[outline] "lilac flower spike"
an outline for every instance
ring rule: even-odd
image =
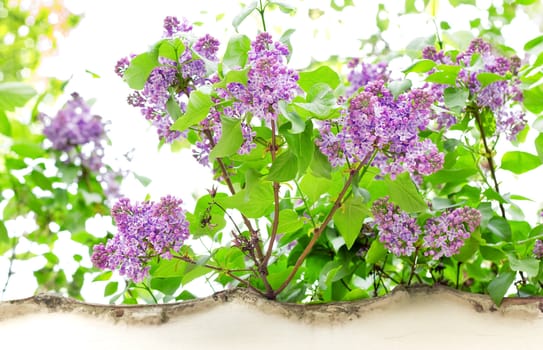
[[[235,101],[232,113],[240,116],[249,111],[256,117],[269,122],[276,119],[279,113],[278,102],[283,101],[289,102],[300,92],[297,84],[298,76],[297,72],[287,67],[285,63],[286,57],[289,53],[288,49],[284,44],[273,41],[270,33],[262,32],[251,44],[248,66],[250,66],[247,85],[236,83],[227,84],[227,90],[219,93],[224,99],[231,99]]]
[[[521,88],[521,82],[517,75],[520,67],[520,60],[516,57],[509,58],[495,55],[490,44],[478,38],[473,40],[465,51],[458,54],[455,63],[441,51],[437,52],[434,47],[429,47],[423,50],[423,58],[432,60],[440,64],[459,65],[461,69],[457,78],[457,86],[462,87],[467,87],[477,106],[481,108],[486,108],[492,112],[496,121],[496,132],[505,134],[507,140],[515,140],[519,132],[523,130],[526,124],[525,114],[517,103],[523,100]],[[491,73],[501,76],[513,75],[506,80],[497,80],[485,86],[477,79],[480,73]],[[434,114],[439,127],[447,127],[455,123],[455,119],[448,114]],[[443,92],[446,86],[439,84],[430,84],[427,88],[438,97],[438,101],[443,102]]]
[[[393,254],[397,256],[409,256],[416,250],[415,245],[421,234],[421,230],[417,223],[415,218],[410,217],[407,213],[402,211],[399,207],[388,201],[388,196],[375,201],[371,209],[374,216],[376,226],[377,224],[379,241]]]
[[[79,94],[73,93],[70,100],[57,113],[54,117],[50,117],[43,113],[40,114],[40,118],[45,126],[43,132],[52,144],[52,147],[57,150],[66,152],[72,161],[76,159],[93,171],[98,171],[102,168],[103,145],[105,138],[105,125],[100,116],[92,114],[89,106]]]
[[[189,236],[188,223],[185,217],[185,211],[181,208],[182,200],[169,196],[165,196],[157,203],[150,201],[132,204],[127,198],[120,199],[112,209],[112,215],[118,229],[118,233],[104,244],[95,245],[91,259],[94,265],[101,269],[118,269],[122,275],[136,282],[141,282],[148,274],[149,269],[148,262],[154,257],[160,257],[166,259],[172,259],[171,251],[178,251]]]
[[[425,234],[423,243],[423,247],[426,248],[425,255],[432,257],[432,259],[437,260],[443,256],[449,257],[458,253],[463,245],[466,239],[470,237],[471,233],[480,225],[481,215],[478,210],[469,207],[466,207],[447,212],[438,217],[429,219],[426,223],[425,228]]]
[[[395,99],[382,80],[368,82],[365,86],[364,90],[356,94],[349,100],[348,105],[341,117],[333,121],[325,121],[320,129],[320,136],[316,141],[322,153],[328,157],[332,165],[337,166],[346,163],[368,162],[374,152],[377,152],[372,165],[379,167],[383,174],[390,174],[392,178],[405,171],[409,171],[413,175],[428,175],[440,169],[443,164],[443,156],[432,142],[420,140],[418,135],[420,131],[425,129],[428,123],[434,98],[431,94],[423,90],[417,89],[401,94]]]

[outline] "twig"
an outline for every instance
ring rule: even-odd
[[[485,158],[487,159],[492,179],[494,183],[494,188],[497,193],[501,195],[495,171],[495,166],[492,154],[492,150],[489,147],[487,142],[485,133],[478,107],[476,105],[472,105],[470,109],[471,113],[475,120],[481,135],[481,137],[485,151]],[[505,209],[502,202],[498,201],[499,207],[501,212],[501,216],[506,219]]]
[[[315,231],[312,238],[297,260],[291,272],[283,283],[274,293],[275,296],[282,292],[288,285],[295,275],[309,253],[319,238],[326,228],[329,223],[332,219],[335,213],[341,206],[343,199],[345,195],[349,189],[354,178],[362,168],[364,166],[364,162],[361,162],[356,169],[351,170],[348,178],[336,200],[327,216],[321,225]]]
[[[251,269],[235,269],[233,270],[221,268],[222,267],[206,264],[199,264],[188,256],[173,255],[172,257],[177,259],[194,265],[198,265],[223,273],[232,278],[245,285],[249,289],[267,298],[266,294],[254,287],[247,281],[233,274],[235,272],[255,272]]]

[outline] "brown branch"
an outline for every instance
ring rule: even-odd
[[[282,292],[288,285],[295,275],[307,256],[309,254],[313,247],[332,219],[336,211],[341,207],[343,199],[345,195],[349,189],[354,178],[362,168],[365,162],[361,162],[356,169],[351,169],[349,176],[342,189],[335,201],[330,211],[324,221],[314,233],[312,238],[302,253],[297,260],[295,264],[293,269],[281,286],[274,292],[274,296],[276,296]]]
[[[478,106],[474,105],[470,109],[473,116],[475,120],[481,135],[481,137],[485,151],[485,158],[487,159],[488,163],[490,169],[491,177],[494,183],[494,188],[497,193],[501,196],[498,182],[495,171],[495,167],[494,160],[492,155],[492,151],[488,145],[484,129],[480,115]],[[505,209],[502,202],[498,201],[499,206],[502,218],[506,219]]]
[[[271,256],[274,243],[276,239],[279,222],[279,213],[280,209],[279,204],[279,188],[280,186],[278,182],[274,181],[273,184],[274,208],[274,215],[271,232],[266,253],[261,263],[261,268],[267,270],[267,265]],[[272,163],[276,158],[276,134],[275,136],[276,128],[275,121],[271,120],[272,138],[271,153]],[[274,292],[270,290],[269,292]]]

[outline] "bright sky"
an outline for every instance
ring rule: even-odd
[[[123,192],[133,200],[143,200],[148,193],[155,200],[166,194],[173,194],[183,198],[188,209],[192,209],[195,197],[205,193],[211,186],[211,174],[192,159],[190,152],[170,153],[166,147],[157,153],[157,136],[137,110],[124,102],[130,90],[112,71],[117,59],[132,53],[140,53],[161,38],[163,17],[170,15],[187,18],[190,22],[202,22],[203,26],[194,28],[197,34],[209,33],[219,39],[224,45],[234,30],[230,24],[241,8],[238,0],[156,0],[152,2],[135,0],[100,0],[88,1],[66,0],[66,4],[75,12],[84,12],[84,18],[78,27],[70,33],[69,37],[61,41],[58,55],[45,61],[39,73],[63,79],[72,78],[66,92],[78,91],[85,99],[97,99],[92,111],[110,121],[110,136],[114,145],[115,158],[133,150],[133,162],[125,165],[138,174],[151,178],[153,182],[146,189],[131,177],[124,183]],[[375,20],[378,1],[359,0],[356,7],[340,12],[329,9],[330,0],[300,0],[288,1],[299,9],[294,17],[275,10],[266,16],[269,31],[277,38],[287,29],[297,29],[291,38],[294,49],[291,63],[294,68],[304,68],[312,60],[325,60],[331,55],[362,57],[359,39],[368,37],[376,31]],[[390,16],[391,30],[386,36],[393,50],[401,50],[414,38],[434,34],[435,28],[428,13],[417,16]],[[32,275],[27,270],[13,276],[4,299],[20,298],[34,294],[35,284]],[[469,20],[479,17],[477,13],[469,13],[462,7],[454,9],[444,5],[438,10],[437,21],[446,20],[455,28],[468,29]],[[535,33],[531,37],[522,36],[524,40],[513,40],[508,44],[519,50],[526,41],[536,36],[538,30],[526,16],[517,19],[513,30],[504,30],[504,34],[514,39],[518,33]],[[56,244],[55,251],[69,253],[67,260],[76,252],[86,255],[66,234]],[[254,38],[260,24],[258,16],[251,16],[239,27],[240,32]],[[101,297],[104,284],[97,283],[85,288],[84,295],[89,301],[108,302]],[[99,236],[105,235],[104,222],[98,222],[88,227],[90,232]],[[320,9],[324,11],[321,17],[311,20],[308,15],[310,9]],[[387,7],[403,5],[404,1],[386,2]],[[404,60],[397,60],[398,71],[409,63]],[[40,267],[41,261],[26,265],[26,269]],[[94,79],[85,70],[98,74],[102,78]],[[486,8],[490,0],[480,1],[482,8]],[[0,268],[0,285],[3,285],[3,275]]]

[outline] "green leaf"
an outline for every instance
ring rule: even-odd
[[[534,142],[535,142],[535,145],[536,151],[541,162],[542,161],[543,163],[543,133],[540,133],[536,138]]]
[[[329,179],[331,178],[331,174],[332,168],[330,163],[327,157],[315,146],[312,160],[310,164],[310,168],[314,175],[318,177],[321,177]]]
[[[541,35],[537,37],[528,41],[524,46],[524,50],[533,54],[539,52],[543,46],[543,35]]]
[[[185,114],[181,117],[173,124],[171,128],[172,130],[183,131],[192,126],[199,123],[206,118],[209,113],[210,109],[213,105],[211,98],[211,96],[201,91],[197,90],[191,93],[190,96]]]
[[[277,231],[279,233],[285,234],[294,232],[302,228],[304,224],[303,220],[300,217],[294,210],[290,209],[285,209],[280,211],[279,216],[279,223]]]
[[[344,295],[342,299],[344,301],[352,301],[362,299],[369,298],[369,295],[367,291],[363,289],[357,288],[351,290]]]
[[[16,143],[11,146],[11,150],[20,156],[29,158],[34,159],[42,157],[46,154],[43,148],[39,144],[31,143]]]
[[[187,219],[190,223],[189,227],[189,231],[194,238],[198,238],[204,235],[211,237],[213,237],[215,233],[222,229],[226,224],[224,211],[218,206],[213,203],[216,199],[228,197],[225,193],[216,193],[214,198],[207,194],[199,198],[196,204],[193,214],[187,213]]]
[[[500,249],[496,247],[487,245],[481,245],[479,248],[481,255],[484,259],[489,260],[495,262],[499,262],[506,257],[505,253]]]
[[[306,103],[300,102],[295,103],[295,105],[300,107],[305,110],[309,111],[314,117],[321,119],[326,119],[332,115],[336,110],[336,99],[332,90],[329,85],[322,83],[317,83],[311,87],[307,94]]]
[[[41,172],[35,170],[31,172],[29,176],[33,183],[44,190],[53,190],[53,184],[52,186],[53,179],[49,177],[47,177]]]
[[[375,239],[371,244],[371,245],[365,257],[366,262],[370,264],[374,264],[383,259],[386,255],[388,251],[387,250],[381,242],[377,239]]]
[[[387,185],[389,190],[390,200],[399,206],[400,208],[408,213],[412,213],[425,211],[428,207],[424,199],[418,191],[408,173],[401,173],[395,180],[391,180],[389,176],[385,177],[385,182]]]
[[[312,138],[313,136],[313,124],[310,119],[304,125],[304,132],[295,134],[291,133],[284,127],[280,128],[280,132],[285,138],[288,145],[288,150],[294,154],[297,159],[298,173],[300,176],[304,174],[306,170],[312,161],[314,154],[315,145]]]
[[[231,68],[238,67],[243,68],[247,62],[248,56],[248,52],[250,49],[250,40],[247,36],[243,35],[237,35],[229,39],[229,41],[222,61],[224,65]]]
[[[100,281],[105,281],[109,280],[112,276],[113,275],[112,271],[106,271],[102,273],[101,273],[93,279],[93,282]]]
[[[270,213],[273,208],[273,189],[270,182],[258,182],[249,186],[232,196],[217,199],[217,201],[223,208],[234,208],[239,210],[243,214],[249,218],[259,218]]]
[[[270,0],[269,3],[278,6],[280,10],[284,13],[290,14],[296,11],[296,7],[291,4],[284,2],[277,1],[273,0]]]
[[[172,295],[180,288],[182,277],[171,277],[169,278],[152,278],[150,283],[150,287],[155,290],[157,290],[167,295]]]
[[[500,305],[507,291],[513,282],[515,278],[515,273],[512,271],[506,271],[501,273],[493,280],[489,283],[488,287],[488,291],[490,296],[494,303],[498,306]]]
[[[525,272],[530,276],[537,276],[539,271],[539,264],[540,266],[539,260],[532,257],[522,259],[518,259],[509,253],[508,258],[511,268],[515,271],[521,271]]]
[[[23,107],[30,99],[36,95],[36,91],[29,85],[24,83],[16,82],[5,82],[0,84],[0,111],[13,111],[19,107]]]
[[[213,253],[212,258],[217,265],[218,266],[224,269],[240,269],[245,267],[245,257],[242,251],[237,247],[220,247]]]
[[[459,252],[455,256],[456,260],[460,262],[467,262],[477,251],[479,247],[479,241],[472,237],[467,238],[464,243]]]
[[[320,83],[326,84],[332,89],[336,89],[340,83],[340,79],[337,73],[328,66],[322,66],[312,71],[306,72],[300,72],[299,77],[298,83],[301,88],[307,93],[311,90],[312,87]]]
[[[3,110],[0,109],[0,134],[2,134],[8,136],[8,137],[11,136],[11,125],[9,119]]]
[[[133,58],[125,72],[123,77],[131,89],[139,90],[143,89],[148,78],[154,68],[158,66],[158,59],[156,53],[151,52],[147,52],[137,56]]]
[[[449,3],[454,7],[456,7],[462,4],[475,5],[476,5],[476,0],[449,0]]]
[[[175,259],[170,260],[161,260],[157,266],[151,269],[150,273],[153,278],[160,278],[177,277],[182,276],[188,264],[189,263]]]
[[[284,182],[292,180],[295,178],[298,172],[298,160],[295,154],[290,151],[286,151],[278,156],[272,164],[268,175],[267,180],[278,182]]]
[[[150,178],[143,176],[136,174],[138,173],[132,172],[132,174],[138,182],[145,187],[147,187],[152,181]]]
[[[426,80],[428,82],[441,84],[455,86],[456,84],[456,80],[461,68],[458,66],[439,65],[436,67],[438,70],[427,77]]]
[[[232,22],[232,24],[237,32],[238,28],[245,19],[257,8],[258,2],[259,1],[253,1],[253,2],[243,9],[239,14],[235,16]]]
[[[543,85],[539,85],[530,89],[524,90],[523,93],[524,100],[523,101],[524,106],[531,112],[535,114],[539,114],[539,113],[543,112],[543,103],[540,102],[543,100]]]
[[[495,82],[507,80],[507,78],[497,74],[488,72],[482,72],[478,74],[477,75],[477,79],[481,84],[483,88]]]
[[[158,47],[158,56],[167,58],[175,62],[178,62],[179,58],[185,50],[185,46],[181,39],[177,38],[173,39],[168,39],[161,42]]]
[[[12,245],[8,234],[7,229],[5,226],[4,221],[0,221],[0,256],[1,256],[7,251],[12,248]],[[16,244],[16,240],[15,242],[13,244]]]
[[[328,192],[328,189],[332,186],[333,182],[332,180],[322,177],[317,177],[312,174],[306,174],[302,179],[300,183],[300,188],[303,193],[308,197],[311,203],[315,203],[321,196]]]
[[[502,169],[511,171],[516,174],[521,174],[529,171],[534,169],[538,167],[542,164],[542,160],[539,157],[529,153],[521,151],[511,151],[505,153],[502,158],[501,167]]]
[[[360,197],[352,196],[346,200],[336,212],[333,217],[335,227],[336,227],[344,239],[348,249],[350,249],[359,235],[363,224],[363,220],[371,214],[369,210]]]
[[[464,108],[468,100],[469,96],[469,90],[464,88],[457,88],[449,87],[444,90],[444,102],[447,107],[452,111],[456,113],[460,113]]]
[[[118,288],[118,282],[114,281],[112,281],[107,284],[104,290],[104,297],[106,297],[112,295],[117,292]]]
[[[499,237],[503,241],[511,242],[512,232],[510,226],[507,220],[502,217],[498,216],[493,216],[490,220],[487,225],[488,229],[494,234]]]
[[[213,162],[216,158],[220,158],[224,157],[229,156],[237,152],[244,141],[241,128],[241,120],[224,117],[221,119],[222,131],[221,138],[215,146],[210,153],[209,158],[210,162]]]
[[[304,121],[291,105],[287,104],[285,101],[281,100],[278,104],[280,113],[289,121],[291,122],[291,127],[288,131],[292,134],[296,134],[300,133],[304,131],[306,126]]]
[[[422,59],[424,60],[419,60],[403,71],[403,73],[407,74],[412,72],[417,73],[425,73],[435,68],[436,64],[434,61],[426,59]]]
[[[397,81],[393,81],[389,83],[388,87],[392,94],[395,100],[399,95],[409,90],[411,88],[412,84],[411,80],[407,79],[403,79],[405,80]]]
[[[211,269],[204,266],[198,265],[188,265],[184,274],[181,281],[182,284],[185,285],[189,283],[199,277],[203,276],[212,271]]]
[[[353,0],[340,0],[342,1],[335,0],[331,0],[330,3],[330,7],[335,10],[337,11],[341,11],[345,9],[346,7],[350,6],[354,6]]]
[[[180,118],[183,114],[178,103],[177,102],[171,95],[166,104],[166,109],[168,113],[174,121],[175,121]]]

